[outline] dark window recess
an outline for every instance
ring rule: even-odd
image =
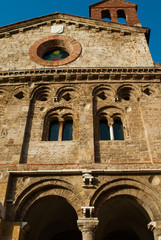
[[[126,20],[126,16],[124,10],[119,10],[117,11],[118,23],[127,23]]]
[[[73,139],[73,121],[71,120],[67,120],[69,121],[65,121],[63,127],[63,131],[62,140],[65,141],[69,141]]]
[[[114,120],[113,128],[114,136],[114,140],[124,140],[123,128],[121,120],[117,119],[118,120]]]
[[[111,16],[109,10],[104,10],[101,12],[102,18],[102,20],[109,21],[111,21]]]
[[[19,93],[15,94],[15,96],[17,99],[21,99],[24,98],[24,94],[21,90]]]
[[[57,121],[52,121],[50,124],[49,137],[49,141],[58,141],[59,127],[59,122]]]
[[[107,120],[103,119],[101,120],[100,121],[100,127],[99,125],[100,129],[100,140],[110,140],[110,135],[109,128]]]

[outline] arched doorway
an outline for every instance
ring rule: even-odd
[[[82,238],[81,232],[78,230],[77,223],[77,215],[74,209],[64,198],[57,196],[50,196],[39,199],[35,202],[29,209],[26,214],[23,221],[28,222],[29,226],[29,231],[24,234],[23,240],[70,240],[81,240]]]
[[[99,224],[98,228],[96,232],[96,240],[140,240],[144,239],[149,240],[154,240],[152,232],[147,228],[147,224],[151,221],[148,215],[144,209],[137,201],[135,198],[127,195],[121,195],[113,197],[105,202],[104,203],[100,209],[98,216],[99,220]]]

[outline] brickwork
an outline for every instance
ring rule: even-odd
[[[137,6],[136,4],[120,0],[121,1],[112,0],[109,0],[105,1],[101,1],[90,6],[89,9],[89,13],[91,18],[98,19],[102,20],[102,11],[104,11],[108,10],[111,18],[112,23],[113,22],[118,22],[118,17],[119,17],[117,12],[120,10],[123,10],[125,14],[127,24],[131,25],[135,25],[139,24],[139,20],[137,14]]]

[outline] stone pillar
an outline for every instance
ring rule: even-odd
[[[114,140],[114,139],[113,126],[111,125],[109,125],[110,133],[110,140]]]
[[[96,218],[81,218],[83,219],[78,219],[77,221],[78,227],[82,233],[82,240],[94,240],[95,238],[95,231],[97,226],[99,222],[100,221]]]
[[[26,233],[29,231],[30,227],[28,223],[26,222],[21,222],[21,230],[19,240],[23,240]]]
[[[2,236],[2,232],[3,220],[4,219],[0,218],[0,240]]]
[[[58,141],[61,141],[62,140],[63,126],[63,121],[59,122],[59,130]]]
[[[6,209],[2,204],[0,201],[0,240],[2,235],[2,230],[5,217]]]
[[[12,239],[13,240],[19,240],[21,226],[21,222],[14,222],[13,225]]]
[[[148,225],[148,230],[149,228],[152,232],[153,230],[154,238],[156,240],[161,240],[161,220],[157,220],[157,221],[150,222]]]

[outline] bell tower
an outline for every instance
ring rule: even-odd
[[[121,18],[125,19],[125,23],[128,25],[132,25],[135,26],[139,25],[140,27],[140,24],[137,13],[137,4],[132,3],[124,0],[103,0],[101,1],[96,3],[89,6],[89,16],[92,18],[102,20],[106,18],[107,18],[112,22],[118,23],[120,18]]]

